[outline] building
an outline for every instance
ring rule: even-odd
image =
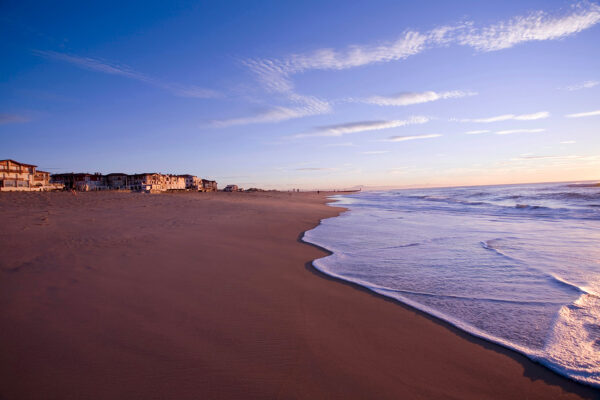
[[[184,190],[186,189],[186,185],[185,178],[181,176],[175,175],[162,175],[164,180],[165,191],[166,190]]]
[[[64,189],[71,190],[75,188],[75,173],[63,173],[61,174],[53,174],[50,179],[54,183],[63,185]]]
[[[179,175],[185,179],[185,187],[187,190],[202,191],[203,191],[203,188],[202,179],[192,175],[187,174],[185,175]]]
[[[205,192],[215,192],[218,190],[217,183],[217,182],[212,180],[202,179],[202,184],[204,193]]]
[[[76,174],[75,183],[75,189],[82,191],[90,191],[107,190],[108,186],[106,182],[106,177],[99,173],[89,174],[88,172],[83,174]]]
[[[50,173],[45,171],[37,170],[36,168],[36,171],[33,177],[33,188],[47,188],[52,186],[50,182]],[[54,190],[54,188],[52,188],[48,190]],[[62,188],[58,187],[56,188],[60,189]]]
[[[51,177],[51,182],[62,185],[65,189],[83,191],[92,191],[105,190],[109,189],[106,176],[99,173],[89,174],[91,173],[64,173],[60,174],[53,174]]]
[[[64,189],[83,191],[114,190],[126,190],[146,192],[161,192],[179,190],[217,191],[217,182],[202,179],[192,175],[178,175],[154,173],[143,173],[130,175],[123,173],[113,173],[106,175],[99,173],[63,173],[50,175],[47,171],[36,171],[36,166],[17,162],[13,160],[0,160],[0,189],[4,191],[15,190],[23,190],[32,191]]]
[[[108,188],[114,190],[118,190],[122,189],[124,190],[129,189],[129,175],[122,173],[111,173],[106,175],[106,179]]]
[[[172,175],[168,175],[157,173],[140,173],[142,174],[127,175],[127,183],[125,187],[133,191],[152,192],[161,192],[169,190],[186,190],[186,179],[182,176]]]
[[[75,176],[79,174],[77,174],[73,172],[66,172],[68,173],[60,174],[53,174],[50,178],[50,182],[61,185],[67,190],[71,190],[75,189]]]
[[[159,192],[164,190],[163,175],[156,173],[141,173],[127,176],[127,183],[126,188],[134,191],[153,192]]]
[[[73,173],[63,173],[61,174],[53,174],[50,179],[52,183],[59,184],[63,185],[64,189],[71,190],[75,188],[75,174]]]
[[[227,185],[224,189],[225,192],[237,192],[239,190],[237,185]]]
[[[0,191],[39,191],[58,190],[63,188],[60,184],[54,184],[50,183],[50,175],[48,172],[37,170],[37,166],[18,162],[10,159],[0,160]]]

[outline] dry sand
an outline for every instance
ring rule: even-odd
[[[295,193],[146,195],[123,193],[1,193],[0,199],[0,399],[269,399],[273,398],[408,399],[431,398],[513,399],[594,398],[599,393],[564,379],[521,356],[469,336],[419,312],[356,287],[324,276],[312,269],[310,261],[326,254],[322,249],[300,242],[302,232],[315,226],[320,219],[335,216],[341,210],[324,205],[325,195]]]

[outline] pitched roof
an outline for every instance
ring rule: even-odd
[[[10,162],[24,166],[38,167],[36,165],[28,164],[20,162],[10,159],[2,159],[4,160],[0,160],[0,162],[5,161],[10,161]]]

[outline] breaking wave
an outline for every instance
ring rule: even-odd
[[[316,228],[305,233],[304,240],[331,250],[331,255],[314,261],[314,266],[326,274],[361,285],[379,294],[390,297],[444,320],[474,335],[520,352],[553,370],[582,383],[600,387],[600,248],[600,214],[596,203],[589,203],[589,199],[598,199],[600,187],[594,185],[525,185],[372,192],[336,197],[338,204],[350,209],[338,217],[325,220]]]

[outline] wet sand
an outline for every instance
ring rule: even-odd
[[[515,353],[474,338],[417,311],[352,285],[328,277],[311,268],[311,260],[327,255],[326,251],[300,241],[303,232],[317,225],[320,219],[337,215],[342,209],[326,206],[325,194],[292,193],[139,194],[119,193],[1,193],[0,198],[0,344],[0,399],[266,399],[277,398],[402,399],[510,399],[599,398],[598,391],[569,381]]]

